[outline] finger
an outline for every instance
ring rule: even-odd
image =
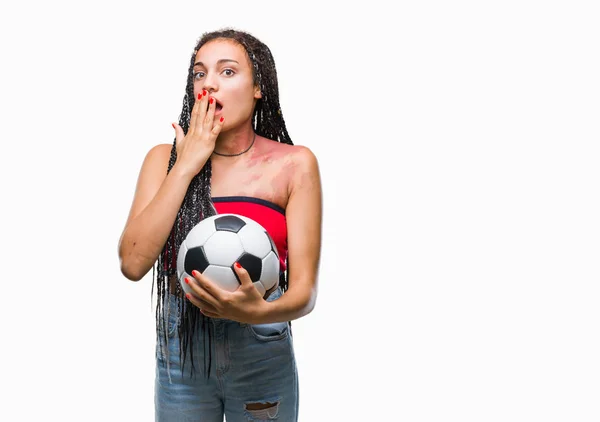
[[[251,285],[254,287],[253,283],[247,270],[242,267],[239,263],[240,262],[236,262],[233,267],[234,267],[234,270],[237,275],[239,280],[242,287],[245,286]]]
[[[201,310],[207,310],[207,312],[216,313],[217,313],[217,311],[213,306],[194,295],[189,293],[186,293],[185,297],[195,306],[199,308]]]
[[[196,270],[192,270],[192,275],[197,283],[197,287],[203,290],[219,302],[223,299],[222,293],[225,291],[219,287],[209,279]]]
[[[224,123],[224,117],[221,116],[214,125],[212,130],[211,132],[213,136],[217,137],[221,131],[223,127]]]
[[[196,123],[198,120],[198,115],[200,110],[201,104],[202,92],[197,95],[197,97],[194,103],[191,114],[189,127],[188,132],[188,133],[192,134],[195,132],[196,128]]]
[[[210,97],[207,112],[204,119],[204,127],[208,128],[212,128],[213,127],[214,115],[216,108],[216,100],[212,97]]]
[[[194,126],[194,133],[201,133],[204,123],[204,119],[206,115],[206,111],[208,103],[208,92],[205,90],[203,90],[201,99],[195,102],[199,103],[194,105],[198,107],[197,114]]]
[[[220,318],[220,314],[219,314],[215,312],[211,312],[205,309],[200,309],[200,312],[206,316],[213,318]]]
[[[172,123],[172,125],[175,131],[176,143],[176,144],[180,144],[183,139],[185,135],[182,128],[177,124],[176,123]]]
[[[192,291],[194,296],[195,296],[200,300],[212,306],[210,308],[216,309],[219,304],[218,300],[213,296],[205,289],[200,286],[196,278],[190,278],[186,277],[185,281],[188,285]]]

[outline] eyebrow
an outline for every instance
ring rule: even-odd
[[[240,63],[232,59],[221,59],[217,61],[218,66],[219,65],[225,62],[233,62],[238,64]],[[204,64],[201,62],[196,62],[194,65],[194,67],[199,66],[203,66],[204,68]]]

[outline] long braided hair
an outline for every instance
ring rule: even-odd
[[[194,334],[200,328],[203,334],[205,351],[208,351],[208,362],[205,355],[204,367],[206,376],[210,376],[210,350],[211,336],[209,318],[201,313],[198,308],[185,299],[183,290],[177,280],[176,262],[180,245],[192,228],[202,219],[217,214],[211,199],[211,163],[210,158],[199,173],[192,179],[169,236],[153,268],[153,280],[155,279],[157,288],[156,325],[157,337],[162,331],[164,343],[168,341],[167,319],[164,312],[168,308],[169,296],[173,295],[169,286],[170,282],[174,284],[177,307],[180,360],[182,374],[185,362],[189,354],[190,364],[190,377],[195,373],[193,353]],[[179,119],[179,124],[186,134],[189,127],[192,108],[195,100],[193,89],[193,68],[197,52],[205,43],[218,39],[232,40],[243,46],[247,53],[253,68],[253,81],[261,90],[262,98],[258,99],[253,113],[252,124],[256,134],[275,141],[293,145],[287,130],[280,106],[277,76],[274,60],[270,49],[251,34],[230,28],[225,28],[220,30],[204,33],[198,41],[191,56],[182,110]],[[176,144],[174,139],[167,173],[171,170],[177,159]],[[283,291],[287,290],[287,277],[283,271],[280,276],[280,285]]]

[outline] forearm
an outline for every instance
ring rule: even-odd
[[[125,229],[119,242],[119,256],[121,263],[121,271],[129,280],[138,281],[151,269],[162,250],[171,230],[192,178],[174,166],[172,170],[166,177],[153,199],[140,214],[131,220]]]
[[[310,313],[313,309],[316,303],[317,292],[315,287],[306,289],[301,288],[295,289],[290,288],[282,296],[275,300],[270,302],[265,302],[264,312],[261,313],[257,324],[290,321],[300,318]]]

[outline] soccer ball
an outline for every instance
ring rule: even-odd
[[[191,274],[192,270],[198,271],[222,288],[228,291],[234,291],[241,285],[232,266],[237,262],[248,272],[252,281],[262,296],[279,282],[280,262],[276,246],[267,231],[255,221],[247,217],[236,214],[219,214],[204,219],[192,228],[180,246],[177,261],[178,279],[185,293],[192,293],[191,288],[185,282],[185,277],[193,278]]]

